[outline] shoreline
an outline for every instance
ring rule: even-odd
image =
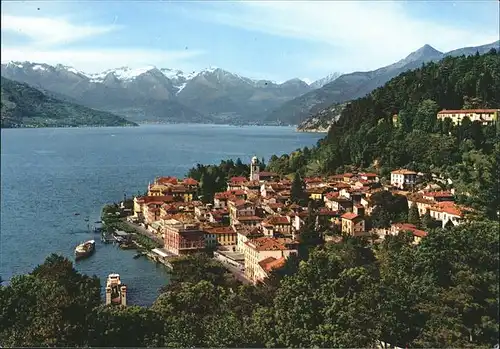
[[[191,123],[179,122],[167,122],[163,123],[149,122],[136,122],[135,121],[136,125],[104,125],[72,126],[65,125],[63,126],[55,126],[39,127],[33,126],[11,127],[1,127],[0,129],[4,130],[11,129],[76,129],[99,128],[131,128],[145,126],[155,126],[178,125],[187,125],[185,126],[194,125],[219,126],[240,127],[296,127],[296,125],[287,125],[265,124],[242,124],[220,123],[209,123],[195,122]]]
[[[134,239],[134,235],[131,236],[131,244],[135,246],[125,249],[135,249],[140,255],[138,258],[145,256],[151,261],[164,266],[171,272],[174,268],[171,261],[183,256],[168,255],[171,254],[163,250],[164,244],[162,239],[155,234],[140,226],[127,220],[127,217],[120,217],[119,221],[123,222],[128,228],[134,231],[134,234],[142,236],[153,241],[160,246],[151,249],[144,246],[139,242]],[[247,279],[243,273],[239,270],[226,263],[221,263],[222,266],[237,280],[243,284],[249,284],[252,282]],[[104,212],[104,207],[113,206],[113,204],[109,204],[104,206],[103,207],[102,221],[105,225]],[[122,208],[118,208],[120,214],[123,214]],[[160,253],[152,252],[157,249]],[[119,249],[124,249],[120,246],[119,244]],[[127,245],[130,243],[124,243]]]

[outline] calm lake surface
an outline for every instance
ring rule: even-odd
[[[206,164],[219,163],[221,159],[239,158],[248,163],[253,155],[267,159],[274,154],[280,155],[305,146],[312,146],[321,138],[321,134],[307,133],[297,133],[293,127],[278,127],[202,125],[146,125],[130,128],[5,129],[1,129],[1,224],[0,247],[0,277],[8,281],[12,276],[29,272],[52,252],[59,253],[73,260],[73,250],[78,243],[91,238],[96,238],[96,253],[88,259],[76,262],[76,267],[79,271],[100,277],[102,287],[108,274],[114,272],[119,273],[128,287],[128,300],[130,304],[147,305],[152,303],[158,294],[158,289],[169,281],[167,269],[144,258],[132,259],[135,252],[122,250],[112,245],[105,245],[100,242],[99,234],[89,233],[85,219],[89,217],[90,223],[100,219],[100,210],[105,203],[121,201],[125,192],[129,197],[146,190],[148,182],[157,176],[168,175],[183,177],[189,169],[199,163]]]

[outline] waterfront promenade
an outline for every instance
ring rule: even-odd
[[[151,239],[158,243],[162,246],[164,246],[164,242],[162,238],[151,232],[145,228],[137,224],[133,223],[130,222],[125,219],[122,221],[124,222],[130,227],[135,230],[142,235],[146,236]]]
[[[125,219],[122,220],[129,226],[134,229],[140,234],[148,237],[157,242],[162,246],[164,245],[164,241],[160,237],[141,226],[137,224],[129,222]],[[244,272],[233,266],[226,263],[221,264],[229,271],[230,271],[237,280],[245,284],[251,284],[251,281],[245,277]]]

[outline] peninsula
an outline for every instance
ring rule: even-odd
[[[58,99],[49,94],[36,89],[26,84],[13,81],[6,78],[2,77],[1,82],[1,128],[28,128],[51,127],[75,127],[118,126],[137,126],[137,124],[129,121],[122,117],[110,113],[89,108],[76,104]]]

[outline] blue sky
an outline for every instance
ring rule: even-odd
[[[296,77],[313,81],[334,72],[344,73],[374,69],[397,61],[425,44],[429,44],[443,52],[466,46],[475,46],[493,42],[499,39],[499,4],[498,0],[458,2],[436,1],[323,1],[319,2],[283,1],[256,1],[252,2],[230,1],[209,2],[205,1],[168,2],[152,1],[72,1],[24,2],[2,1],[1,28],[1,62],[13,60],[66,64],[88,73],[124,66],[135,68],[147,65],[193,71],[215,66],[252,78],[265,78],[281,82]]]

